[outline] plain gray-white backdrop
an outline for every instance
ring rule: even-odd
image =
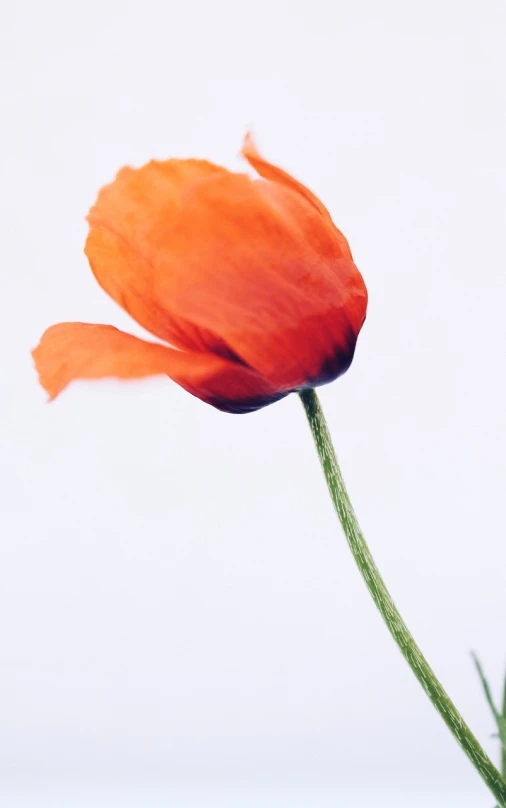
[[[253,128],[260,150],[318,193],[347,237],[370,292],[369,312],[349,374],[320,392],[351,495],[371,548],[404,617],[451,695],[491,755],[499,757],[493,728],[468,652],[479,651],[498,696],[506,663],[506,386],[505,381],[506,207],[506,7],[502,0],[391,0],[235,1],[4,0],[1,11],[1,298],[0,781],[3,788],[47,782],[77,784],[237,783],[245,791],[265,783],[289,787],[333,784],[376,796],[394,786],[404,805],[424,788],[445,795],[444,806],[458,805],[457,793],[476,794],[475,805],[488,806],[491,798],[430,704],[388,635],[357,573],[331,506],[300,403],[295,395],[253,415],[220,414],[163,378],[131,383],[76,383],[49,406],[36,380],[30,353],[46,326],[62,320],[104,322],[142,336],[143,331],[98,288],[83,255],[87,211],[99,190],[121,166],[169,156],[201,156],[240,170],[239,150],[245,130]]]

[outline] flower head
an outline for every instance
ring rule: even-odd
[[[85,249],[94,276],[105,291],[160,342],[147,342],[108,325],[63,322],[47,329],[33,355],[41,383],[53,400],[72,380],[111,377],[129,379],[164,374],[207,403],[227,412],[250,412],[278,400],[292,391],[331,382],[349,368],[366,311],[367,291],[345,239],[320,201],[305,187],[281,169],[262,159],[248,135],[241,152],[260,177],[232,172],[200,159],[153,161],[139,169],[123,168],[112,183],[102,189],[88,217],[90,228]]]

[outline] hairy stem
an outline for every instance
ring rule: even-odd
[[[410,667],[436,709],[502,808],[506,808],[506,782],[491,761],[445,691],[426,660],[404,622],[376,566],[360,528],[347,492],[324,415],[316,392],[312,389],[299,392],[307,416],[330,494],[355,561],[370,593],[392,636]]]

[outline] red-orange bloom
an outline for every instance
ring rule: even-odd
[[[33,354],[41,383],[52,400],[73,380],[109,377],[128,379],[165,374],[203,401],[227,412],[249,412],[265,406],[295,390],[332,381],[348,369],[366,312],[368,291],[354,263],[346,239],[334,225],[327,210],[311,192],[284,171],[262,159],[248,135],[241,153],[261,177],[252,178],[201,160],[152,161],[140,169],[123,168],[112,183],[102,189],[88,217],[90,228],[85,250],[94,274],[101,287],[151,334],[168,345],[144,341],[106,325],[63,323],[48,328]]]

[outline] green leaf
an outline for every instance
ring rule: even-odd
[[[485,696],[496,722],[498,733],[502,748],[501,760],[502,764],[502,774],[506,775],[506,677],[504,684],[503,695],[502,712],[499,712],[494,702],[489,684],[482,667],[475,653],[471,654],[481,681]]]
[[[506,774],[506,743],[504,739],[505,738],[501,738],[502,746],[501,769],[503,776]],[[506,726],[506,673],[505,676],[503,687],[502,719],[503,723]]]

